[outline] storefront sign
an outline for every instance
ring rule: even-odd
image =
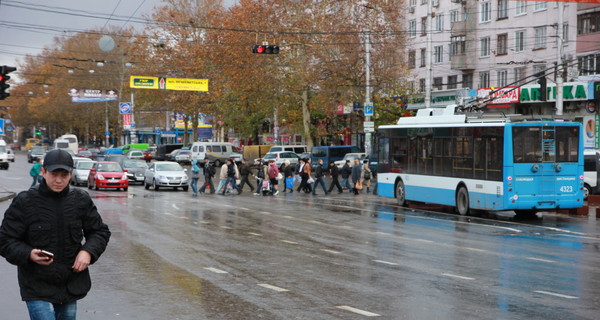
[[[579,82],[570,82],[564,83],[563,90],[563,101],[577,101],[588,100],[587,83]],[[520,98],[520,103],[545,102],[541,100],[539,85],[533,85],[529,86],[525,86],[521,87]],[[549,84],[547,87],[547,101],[556,101],[556,84]]]
[[[512,86],[497,89],[489,88],[483,88],[477,89],[477,98],[485,100],[488,99],[494,99],[487,103],[490,104],[504,104],[519,103],[519,91],[518,87]]]

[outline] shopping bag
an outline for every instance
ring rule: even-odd
[[[285,182],[286,184],[286,188],[291,189],[295,188],[294,187],[294,178],[290,177],[288,177]]]
[[[363,188],[363,186],[361,182],[359,181],[360,182],[356,182],[355,187],[355,189],[360,190],[364,189]]]

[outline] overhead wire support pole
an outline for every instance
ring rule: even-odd
[[[432,30],[433,24],[432,20],[433,0],[428,0],[427,9],[427,21],[426,30],[427,34],[426,55],[426,66],[425,89],[425,108],[430,108],[431,106],[432,77]]]
[[[563,41],[564,7],[564,2],[558,0],[558,12],[557,35],[557,66],[563,66]],[[563,116],[563,77],[562,78],[563,72],[557,72],[556,76],[556,116]],[[560,69],[557,67],[557,71]]]
[[[365,44],[365,75],[366,79],[365,84],[365,103],[364,107],[371,106],[372,104],[371,98],[370,75],[370,31],[366,31]],[[365,153],[369,156],[371,149],[371,132],[365,132]],[[365,121],[370,121],[372,117],[368,116],[365,116]]]

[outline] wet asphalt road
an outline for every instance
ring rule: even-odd
[[[247,189],[241,196],[204,195],[193,199],[190,192],[166,190],[155,191],[132,185],[128,191],[89,191],[113,234],[107,251],[91,269],[94,285],[89,295],[79,303],[79,319],[362,319],[372,317],[384,319],[598,319],[600,308],[600,234],[595,217],[575,217],[547,214],[538,220],[514,221],[511,212],[465,218],[441,211],[398,208],[393,200],[370,195],[333,194],[329,195],[284,194],[274,197],[252,196]],[[16,279],[16,268],[2,259],[0,263],[0,319],[27,319],[25,305],[20,301]],[[8,171],[0,171],[0,189],[23,190],[29,186],[29,165],[20,155]],[[0,202],[1,216],[10,202]]]

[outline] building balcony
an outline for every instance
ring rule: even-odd
[[[460,21],[458,22],[452,22],[451,25],[451,36],[463,36],[467,35],[467,21]]]
[[[452,56],[451,65],[451,69],[456,70],[468,71],[469,70],[474,70],[475,68],[474,64],[472,63],[475,59],[475,52],[471,52],[467,51],[466,53],[455,55]]]

